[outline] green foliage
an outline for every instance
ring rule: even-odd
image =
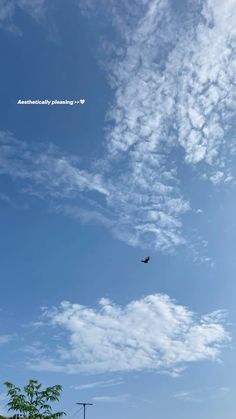
[[[56,385],[52,387],[47,387],[45,390],[41,389],[42,385],[36,380],[31,379],[27,385],[21,390],[20,388],[9,382],[4,383],[8,390],[7,396],[11,399],[7,404],[9,411],[14,411],[22,414],[25,418],[32,419],[58,419],[62,417],[66,413],[60,412],[52,413],[51,402],[59,401],[60,394],[63,388],[59,385]]]

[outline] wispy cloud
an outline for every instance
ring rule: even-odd
[[[46,351],[44,347],[41,342],[37,341],[33,342],[29,345],[24,346],[21,350],[31,356],[35,356],[38,357],[44,355]]]
[[[2,27],[5,22],[11,20],[15,10],[15,5],[13,1],[4,0],[0,0],[0,27]]]
[[[123,384],[125,382],[121,379],[109,379],[111,380],[106,380],[93,382],[89,383],[71,386],[71,388],[75,389],[76,390],[86,390],[96,388],[98,387],[103,388],[111,387]]]
[[[5,194],[0,192],[0,200],[6,202],[6,203],[10,203],[10,199],[8,195]]]
[[[45,12],[46,6],[46,0],[0,0],[0,28],[5,28],[16,33],[20,35],[22,34],[21,30],[15,25],[14,20],[14,16],[18,9],[24,11],[28,14],[34,19],[38,21],[41,19]]]
[[[119,371],[156,370],[176,375],[190,362],[209,360],[215,361],[219,359],[222,347],[230,341],[230,337],[224,326],[224,311],[218,311],[199,317],[187,308],[180,305],[165,295],[156,294],[148,296],[140,300],[132,301],[125,307],[118,306],[105,299],[100,300],[98,309],[88,307],[67,302],[61,303],[60,307],[45,311],[43,317],[46,325],[65,332],[60,346],[51,347],[50,351],[58,355],[54,358],[45,355],[29,359],[27,364],[29,368],[36,370],[48,370],[69,373],[87,372],[98,373]],[[67,346],[63,343],[67,340]]]
[[[225,397],[228,393],[232,392],[230,387],[218,387],[216,388],[202,388],[199,390],[183,391],[176,393],[171,397],[175,397],[174,398],[184,402],[209,402],[209,398],[214,398]]]
[[[235,30],[236,8],[234,0],[226,0],[223,6],[221,0],[189,1],[179,14],[172,1],[164,0],[147,0],[143,2],[103,2],[98,4],[92,0],[85,0],[80,4],[84,12],[91,16],[92,11],[106,9],[104,16],[111,21],[118,37],[117,46],[113,42],[112,54],[106,62],[109,71],[107,75],[114,93],[112,105],[107,113],[106,139],[103,164],[84,169],[80,161],[64,155],[53,147],[46,150],[32,149],[5,133],[1,134],[1,142],[5,139],[8,143],[2,146],[4,156],[0,162],[0,171],[28,183],[24,191],[41,197],[47,195],[63,201],[50,204],[52,208],[86,222],[95,220],[110,228],[116,237],[134,246],[152,247],[157,250],[168,252],[191,241],[185,231],[184,214],[191,210],[191,198],[183,193],[182,183],[183,173],[188,170],[201,181],[208,180],[210,185],[227,185],[233,180],[232,163],[236,153],[234,141],[234,120],[236,100],[236,83]],[[106,48],[110,40],[103,38]],[[68,198],[76,201],[63,202]]]
[[[200,402],[203,400],[200,397],[193,392],[185,391],[181,392],[180,392],[173,395],[173,397],[182,401],[193,402]]]
[[[108,193],[104,186],[100,175],[95,173],[90,173],[77,167],[78,163],[76,159],[63,155],[52,145],[46,148],[40,147],[30,147],[23,141],[19,141],[10,133],[4,132],[0,132],[0,145],[1,149],[0,164],[0,174],[6,174],[16,179],[27,181],[27,186],[26,191],[37,196],[42,197],[49,195],[58,198],[78,197],[79,193],[83,191],[93,191],[98,192],[104,195]],[[31,186],[36,185],[36,189]]]
[[[24,10],[29,14],[36,20],[39,20],[44,14],[46,10],[46,4],[47,0],[16,0],[17,7],[19,7]]]
[[[234,53],[236,8],[234,0],[228,0],[223,7],[221,1],[191,2],[192,12],[187,8],[184,16],[180,19],[177,13],[173,10],[172,3],[166,0],[144,2],[140,20],[135,19],[125,30],[123,51],[109,68],[115,93],[115,99],[108,115],[112,125],[107,137],[107,148],[112,158],[121,159],[124,174],[117,179],[114,202],[122,210],[122,218],[127,221],[124,231],[120,230],[120,234],[127,235],[131,241],[144,242],[146,237],[157,246],[169,248],[183,242],[180,216],[189,209],[189,205],[181,194],[180,172],[185,163],[198,171],[201,178],[203,172],[215,184],[232,179],[228,162],[235,151],[234,140],[230,133],[232,127],[236,101],[235,88],[235,72],[236,58]],[[116,22],[122,20],[116,7],[112,10],[117,17]],[[130,219],[135,220],[135,225],[131,227]],[[124,25],[120,25],[120,30],[124,32]]]
[[[26,143],[18,140],[9,133],[1,132],[0,139],[1,152],[0,163],[0,174],[6,174],[21,182],[21,190],[35,196],[42,198],[49,196],[54,198],[55,202],[50,206],[55,211],[59,211],[87,222],[93,220],[99,221],[108,227],[120,238],[126,240],[131,244],[136,245],[140,244],[142,238],[144,244],[153,243],[156,248],[167,250],[184,242],[184,239],[178,238],[174,231],[180,230],[181,224],[177,214],[185,212],[188,208],[188,204],[175,196],[174,190],[171,186],[166,187],[160,184],[155,185],[156,199],[153,195],[153,207],[150,200],[148,185],[143,189],[146,194],[142,199],[137,189],[136,199],[133,195],[133,202],[128,202],[132,189],[130,184],[132,180],[130,176],[126,183],[126,197],[121,189],[120,176],[115,176],[110,172],[110,176],[105,172],[99,173],[79,168],[83,164],[77,159],[64,155],[51,145],[46,149],[38,147],[28,147]],[[65,199],[80,199],[80,205],[76,204],[66,203]],[[138,220],[147,222],[146,211],[150,219],[144,230]],[[103,198],[98,200],[88,192],[97,193]],[[159,231],[158,239],[152,232],[151,226]],[[171,198],[166,198],[170,191],[172,194]],[[130,211],[135,211],[132,215]]]
[[[199,2],[190,1],[180,13],[169,0],[150,1],[138,3],[134,1],[133,8],[129,2],[122,2],[122,8],[118,2],[113,2],[108,8],[119,38],[116,58],[111,59],[108,66],[111,85],[114,90],[115,98],[108,115],[112,126],[107,133],[107,147],[112,162],[121,161],[123,175],[117,176],[113,194],[109,196],[109,203],[119,209],[121,214],[117,235],[132,243],[145,243],[149,241],[158,248],[171,248],[185,241],[182,231],[181,215],[189,209],[188,199],[181,194],[181,173],[185,165],[193,168],[201,179],[203,174],[214,184],[226,183],[232,180],[230,161],[235,152],[234,137],[232,133],[236,102],[235,85],[235,30],[236,8],[234,0],[229,0],[225,2],[208,0]],[[85,0],[82,4],[88,14],[97,9],[95,1]],[[114,47],[111,52],[114,57]]]
[[[126,401],[130,397],[129,394],[121,394],[123,395],[109,396],[97,396],[93,397],[93,401],[95,402],[108,403],[122,403]]]
[[[3,345],[8,343],[13,339],[14,335],[12,334],[4,334],[0,335],[0,345]]]

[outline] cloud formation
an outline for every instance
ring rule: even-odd
[[[125,402],[129,398],[129,394],[121,394],[123,395],[111,396],[97,396],[93,397],[93,401],[95,402],[110,403],[121,403]]]
[[[96,173],[90,173],[77,167],[77,161],[68,156],[62,155],[54,146],[44,147],[30,147],[23,141],[17,140],[11,133],[5,132],[0,132],[0,148],[1,152],[0,159],[0,174],[8,175],[17,180],[27,181],[27,192],[43,197],[48,195],[57,198],[68,198],[72,197],[76,198],[80,192],[87,191],[95,191],[104,195],[108,193],[103,185],[103,182],[100,175]]]
[[[27,183],[25,191],[40,197],[50,196],[55,199],[50,208],[86,222],[97,221],[110,228],[115,236],[134,246],[150,247],[158,251],[171,252],[179,246],[190,242],[183,220],[184,214],[191,210],[191,199],[182,192],[182,182],[185,172],[192,173],[202,181],[206,180],[214,186],[225,185],[233,180],[232,164],[236,151],[234,142],[235,130],[234,120],[236,100],[236,78],[235,34],[236,6],[234,0],[226,0],[223,6],[220,0],[209,0],[187,3],[180,13],[170,0],[146,0],[141,2],[103,1],[99,5],[93,0],[84,0],[81,4],[82,11],[91,18],[92,13],[105,11],[116,31],[117,45],[104,38],[105,49],[113,53],[105,60],[108,71],[107,76],[114,93],[112,105],[107,113],[107,127],[103,162],[86,169],[81,167],[81,162],[56,150],[52,147],[46,150],[32,149],[25,143],[15,139],[5,132],[1,134],[3,156],[0,161],[0,172]],[[30,2],[21,0],[21,6],[25,7]]]
[[[185,391],[181,392],[180,392],[173,395],[174,398],[180,400],[180,401],[191,402],[200,402],[202,401],[200,397],[193,392]]]
[[[183,243],[181,215],[189,209],[188,201],[181,194],[181,185],[180,174],[185,165],[192,167],[215,184],[232,181],[229,161],[235,153],[234,138],[232,138],[233,118],[236,102],[236,81],[235,32],[236,6],[234,0],[228,0],[223,6],[221,1],[190,2],[191,11],[186,8],[185,15],[180,18],[173,8],[173,2],[162,0],[143,2],[143,9],[139,19],[130,17],[131,24],[124,29],[124,25],[115,25],[121,31],[125,46],[109,68],[111,83],[115,93],[115,99],[108,115],[112,125],[107,136],[107,150],[115,161],[121,159],[125,174],[118,177],[115,190],[118,194],[118,199],[110,197],[110,202],[116,206],[119,198],[125,230],[131,242],[144,242],[149,240],[162,248],[168,248]],[[118,5],[113,12],[116,16],[116,23],[121,21]],[[135,220],[135,225],[131,226],[130,220]],[[129,10],[128,16],[133,13]]]
[[[0,132],[0,174],[9,175],[17,182],[21,181],[21,190],[35,196],[42,198],[51,197],[55,199],[52,207],[55,211],[63,213],[86,222],[95,220],[112,229],[115,235],[133,245],[146,244],[153,244],[156,249],[167,250],[185,242],[177,232],[181,226],[181,222],[178,218],[178,214],[185,212],[188,208],[188,204],[177,197],[174,188],[159,184],[155,186],[156,195],[151,198],[147,189],[147,184],[142,196],[138,191],[132,195],[132,202],[128,202],[132,191],[131,185],[133,181],[131,177],[126,181],[126,193],[120,189],[120,176],[114,176],[110,171],[110,177],[106,171],[97,172],[79,167],[82,163],[77,159],[61,153],[53,146],[46,147],[40,146],[29,146],[23,141],[18,140],[11,133]],[[102,198],[99,203],[92,193],[98,193]],[[76,201],[75,205],[72,199]]]
[[[13,337],[13,335],[5,334],[1,335],[0,336],[0,345],[6,344],[10,342]]]
[[[218,311],[202,316],[198,316],[187,308],[178,304],[166,295],[156,294],[131,302],[124,307],[118,306],[103,297],[99,302],[99,309],[91,308],[78,304],[73,304],[69,302],[62,302],[60,307],[45,310],[43,317],[46,325],[64,333],[60,345],[50,349],[50,353],[56,353],[58,357],[54,359],[46,355],[36,356],[27,362],[27,366],[35,370],[45,370],[69,373],[98,373],[124,371],[153,370],[178,375],[187,363],[208,360],[215,361],[219,359],[222,347],[230,341],[230,337],[224,326],[224,311]]]
[[[208,387],[190,391],[183,391],[173,394],[174,398],[180,401],[187,402],[209,402],[209,399],[215,398],[219,399],[220,398],[225,397],[231,392],[231,388],[229,387],[225,387],[221,386],[223,387],[210,388]]]
[[[46,0],[0,0],[0,28],[5,28],[16,33],[21,34],[21,30],[15,25],[14,20],[15,13],[19,10],[24,11],[30,15],[33,19],[38,20],[44,15],[45,11],[46,4]]]
[[[105,380],[82,384],[75,386],[70,386],[75,390],[86,390],[95,388],[99,387],[100,388],[104,388],[111,387],[123,384],[123,380],[121,379],[108,379],[110,380]]]

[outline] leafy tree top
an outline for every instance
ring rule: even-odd
[[[7,404],[9,411],[13,411],[22,414],[24,418],[33,419],[58,419],[62,417],[66,413],[62,412],[52,412],[51,402],[58,401],[62,390],[62,388],[60,385],[56,385],[42,389],[42,385],[36,380],[31,379],[27,385],[22,390],[10,382],[6,382],[4,383],[8,390],[7,396],[11,399],[9,401]]]

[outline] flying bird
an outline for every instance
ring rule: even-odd
[[[141,262],[146,263],[148,263],[150,259],[149,255],[148,257],[147,257],[142,260],[141,261]]]

